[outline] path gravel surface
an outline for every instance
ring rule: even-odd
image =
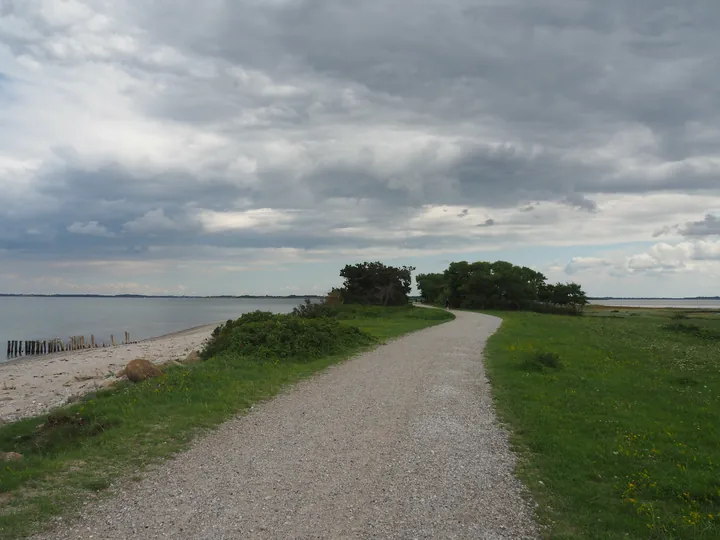
[[[113,497],[88,506],[81,519],[60,526],[38,538],[49,539],[338,539],[537,539],[531,504],[522,499],[523,487],[513,475],[514,460],[505,432],[497,423],[481,360],[485,341],[500,325],[499,318],[459,312],[456,320],[397,340],[334,367],[255,407],[249,414],[227,422],[211,434],[195,442],[191,449],[148,473],[141,482],[119,488]]]

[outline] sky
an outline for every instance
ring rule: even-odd
[[[550,281],[577,281],[592,296],[720,296],[720,3],[709,0],[323,0],[0,0],[0,292],[24,293],[259,294],[322,293],[339,284],[342,265],[370,260],[417,267],[417,272],[441,272],[451,261],[506,260],[542,271]]]

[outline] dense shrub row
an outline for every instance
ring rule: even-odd
[[[374,343],[374,338],[355,327],[342,324],[338,319],[331,317],[303,317],[295,315],[281,315],[257,311],[245,314],[235,321],[230,320],[216,329],[201,353],[201,358],[206,359],[226,353],[240,354],[250,359],[264,362],[309,361],[321,357],[340,353],[347,349]]]

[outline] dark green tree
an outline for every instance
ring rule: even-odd
[[[407,303],[412,284],[412,272],[416,268],[407,266],[399,267],[388,266],[378,262],[366,262],[357,264],[345,266],[339,274],[345,281],[341,290],[343,301],[347,303],[381,305],[403,305]]]
[[[441,273],[430,273],[428,274],[420,274],[416,276],[416,283],[423,302],[434,304],[442,304],[449,293],[445,281],[445,276]]]

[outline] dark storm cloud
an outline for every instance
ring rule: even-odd
[[[84,146],[62,147],[31,181],[34,198],[21,213],[0,210],[0,249],[60,256],[81,253],[125,254],[152,244],[179,250],[184,246],[322,248],[392,246],[394,241],[339,236],[332,231],[346,227],[400,228],[426,205],[480,206],[495,209],[518,208],[527,215],[500,223],[537,223],[557,218],[539,216],[538,203],[557,202],[591,213],[599,212],[596,197],[609,194],[720,193],[717,170],[710,166],[720,147],[719,39],[720,3],[655,0],[592,2],[588,0],[494,1],[455,0],[415,2],[298,0],[263,2],[127,1],[104,5],[120,33],[126,31],[130,48],[83,47],[78,26],[44,15],[24,1],[0,1],[0,37],[11,51],[72,77],[72,69],[89,64],[107,65],[133,78],[122,93],[151,124],[201,131],[220,142],[187,158],[179,150],[176,165],[138,166],[120,152],[89,164]],[[268,230],[231,230],[209,233],[198,219],[200,209],[221,212],[264,208],[299,212],[288,227],[267,223]],[[718,234],[715,215],[684,226],[685,236]],[[407,240],[403,245],[424,248],[451,244],[452,237],[432,236]],[[238,155],[250,165],[240,171],[232,165]],[[459,216],[470,220],[473,213],[463,209]],[[637,160],[638,166],[622,167],[627,160]],[[480,227],[496,225],[490,218]]]
[[[693,237],[700,237],[705,236],[720,235],[720,216],[708,213],[702,221],[698,221],[686,223],[685,226],[681,227],[680,231],[684,236]]]
[[[573,193],[566,196],[561,202],[569,206],[578,208],[592,213],[598,211],[597,203],[587,198],[581,194]]]

